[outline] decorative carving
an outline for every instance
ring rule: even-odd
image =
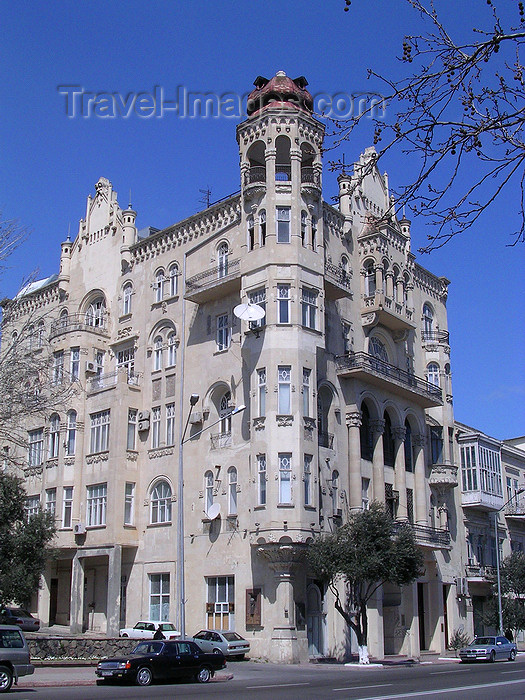
[[[362,423],[361,418],[361,414],[358,410],[350,413],[346,413],[346,424],[348,428],[352,427],[356,428],[360,428]]]
[[[252,423],[253,427],[256,431],[264,430],[265,428],[265,417],[258,417],[253,419]]]
[[[278,415],[276,416],[277,424],[280,427],[288,427],[292,425],[293,421],[293,415]]]
[[[172,447],[166,447],[164,448],[152,449],[148,451],[148,455],[149,459],[153,459],[162,457],[172,455],[174,451]]]
[[[104,452],[100,453],[93,454],[86,456],[86,464],[95,464],[105,462],[109,460],[109,452]]]

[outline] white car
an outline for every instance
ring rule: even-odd
[[[159,626],[166,639],[173,639],[181,636],[172,623],[147,620],[136,622],[136,625],[132,628],[124,628],[119,630],[119,636],[135,639],[152,639]]]

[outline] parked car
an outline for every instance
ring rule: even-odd
[[[471,644],[459,651],[459,655],[461,662],[466,662],[480,660],[493,662],[502,659],[510,661],[514,661],[517,654],[517,647],[515,643],[509,641],[506,637],[498,636],[489,636],[485,637],[476,637]]]
[[[34,673],[34,667],[30,662],[30,655],[26,640],[22,632],[18,626],[12,625],[0,625],[0,693],[9,691],[13,683],[17,684],[20,676],[30,675]]]
[[[173,624],[168,622],[159,623],[158,621],[145,620],[137,622],[133,628],[124,628],[119,630],[119,637],[128,637],[132,639],[153,639],[154,635],[160,625],[160,627],[162,632],[167,639],[173,639],[179,637],[180,635]]]
[[[208,652],[217,653],[222,652],[225,656],[234,657],[241,659],[250,651],[250,643],[237,633],[232,631],[201,630],[197,634],[193,636],[193,640],[203,651]]]
[[[126,680],[134,682],[141,686],[147,686],[156,680],[165,679],[192,678],[201,683],[206,683],[212,678],[216,671],[225,668],[226,662],[223,654],[209,654],[202,651],[194,642],[187,640],[177,641],[148,641],[140,642],[131,653],[126,656],[104,659],[99,662],[95,672],[99,679],[96,683],[102,683],[113,680]]]
[[[24,609],[16,607],[6,607],[1,609],[0,614],[0,624],[16,625],[24,631],[35,632],[39,630],[40,626],[40,620],[36,618]]]

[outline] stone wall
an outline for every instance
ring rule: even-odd
[[[104,638],[98,639],[77,637],[57,638],[35,637],[31,638],[27,635],[27,640],[32,660],[61,660],[76,659],[97,660],[104,657],[125,655],[131,651],[140,640],[117,638]]]

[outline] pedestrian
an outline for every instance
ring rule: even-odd
[[[153,639],[156,640],[161,640],[165,639],[165,636],[162,631],[161,626],[160,624],[159,624],[157,629],[154,634]]]

